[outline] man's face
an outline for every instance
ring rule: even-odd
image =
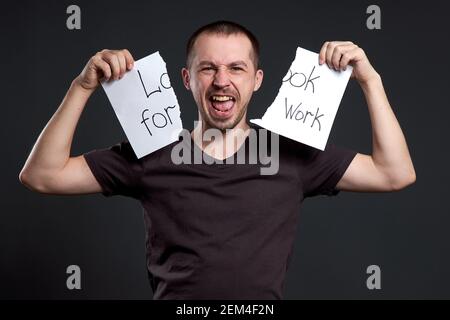
[[[245,119],[248,104],[254,91],[258,90],[261,84],[263,76],[262,70],[256,70],[251,58],[252,48],[250,40],[243,34],[227,35],[201,34],[194,43],[193,56],[189,69],[183,68],[182,73],[184,85],[192,92],[202,118],[208,127],[217,128],[222,130],[235,127]]]

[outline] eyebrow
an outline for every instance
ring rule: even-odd
[[[239,66],[239,65],[247,67],[247,65],[244,61],[240,60],[232,62],[227,66]],[[199,63],[198,66],[215,66],[215,64],[214,63],[210,61],[204,60]]]

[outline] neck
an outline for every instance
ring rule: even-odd
[[[193,131],[190,133],[193,140],[204,152],[213,157],[222,160],[231,156],[236,153],[245,140],[249,133],[250,128],[246,120],[246,115],[244,115],[239,123],[234,128],[220,130],[220,129],[209,126],[201,117]]]

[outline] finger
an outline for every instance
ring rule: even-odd
[[[346,45],[344,44],[340,44],[342,45],[337,45],[334,49],[331,60],[332,60],[332,63],[333,67],[336,71],[341,70],[340,67],[340,62],[342,58],[343,55],[354,48],[354,45],[349,45],[351,44]]]
[[[125,57],[122,52],[117,52],[116,55],[118,59],[119,62],[120,72],[119,78],[122,78],[125,73],[127,69],[126,65],[126,61]]]
[[[101,72],[101,75],[100,80],[103,80],[108,81],[110,78],[112,74],[111,68],[110,68],[109,64],[105,61],[99,56],[95,56],[93,60],[93,62],[95,70],[97,70]]]
[[[332,65],[332,57],[334,50],[334,49],[336,45],[331,42],[327,45],[325,56],[325,59],[328,66],[331,70],[333,68]]]
[[[329,43],[327,40],[322,46],[319,53],[319,65],[321,65],[325,62],[326,54],[326,50]]]
[[[125,57],[126,61],[127,70],[131,70],[134,64],[134,59],[130,52],[126,49],[123,49],[122,51]]]
[[[103,59],[110,65],[112,72],[112,79],[116,80],[119,78],[120,72],[120,66],[119,61],[117,55],[110,53],[112,52],[108,52],[103,55]]]
[[[328,65],[330,69],[334,69],[333,65],[333,61],[332,61],[334,50],[337,46],[344,45],[352,44],[352,42],[346,41],[332,41],[334,42],[329,42],[329,43],[326,49],[325,57],[327,64]]]
[[[340,69],[345,71],[350,61],[354,59],[358,52],[359,47],[357,46],[356,46],[352,49],[347,51],[343,54],[341,59],[340,62]]]

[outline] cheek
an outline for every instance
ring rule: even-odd
[[[194,97],[197,103],[202,105],[206,100],[205,96],[206,88],[203,86],[199,84],[196,84],[194,90],[192,90]]]
[[[248,80],[244,82],[241,86],[241,92],[242,98],[248,100],[253,93],[254,89],[255,83],[254,79],[248,79]]]
[[[193,82],[191,87],[200,95],[204,95],[208,87],[209,83],[207,79],[200,79],[202,78],[198,79],[194,82]]]

